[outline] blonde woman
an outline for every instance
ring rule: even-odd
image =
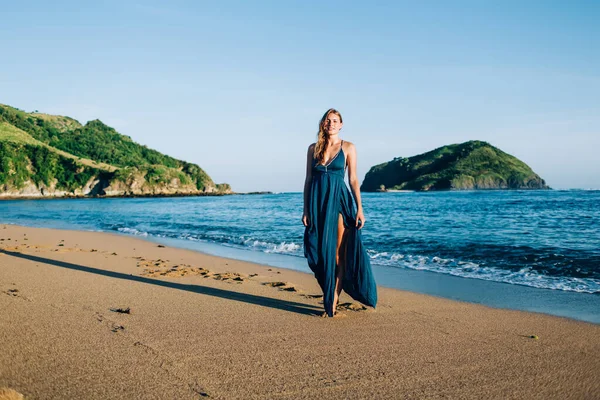
[[[329,109],[320,120],[317,142],[310,145],[307,154],[306,178],[304,188],[304,210],[302,220],[305,227],[304,242],[304,251],[309,265],[323,291],[325,312],[328,317],[334,317],[342,289],[356,300],[366,305],[375,307],[377,302],[377,293],[369,258],[362,244],[361,229],[365,225],[358,180],[356,174],[357,159],[355,145],[338,137],[344,122],[341,115],[336,109]],[[351,193],[344,181],[346,170],[348,174]],[[357,205],[354,209],[353,197]]]

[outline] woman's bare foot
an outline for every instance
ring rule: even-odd
[[[346,314],[341,312],[335,311],[332,317],[334,318],[345,317],[346,317]],[[324,313],[320,316],[323,318],[328,318],[329,316],[327,312],[322,312]]]

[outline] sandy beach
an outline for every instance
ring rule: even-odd
[[[587,399],[600,398],[600,326],[547,315],[497,309],[380,287],[378,309],[366,309],[345,296],[339,318],[321,318],[320,289],[310,274],[211,256],[119,235],[0,225],[0,388],[12,388],[29,399],[194,399],[206,397],[224,399],[402,398]]]

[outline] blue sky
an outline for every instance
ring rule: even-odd
[[[344,1],[211,1],[119,1],[96,2],[46,1],[11,2],[1,5],[0,44],[3,56],[0,65],[0,102],[31,111],[72,116],[83,123],[97,118],[143,144],[167,154],[201,165],[216,182],[229,182],[236,191],[302,191],[307,147],[315,138],[318,121],[325,110],[333,106],[341,111],[345,122],[341,137],[357,144],[360,181],[372,166],[399,156],[412,156],[446,144],[475,139],[486,141],[524,160],[554,188],[600,188],[600,1],[376,1],[372,3]]]

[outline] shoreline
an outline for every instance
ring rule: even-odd
[[[71,194],[59,196],[45,195],[6,195],[0,194],[0,201],[5,200],[9,201],[20,200],[43,200],[66,199],[90,199],[133,198],[166,198],[189,197],[224,196],[229,196],[266,195],[270,195],[280,193],[269,191],[251,191],[249,192],[206,192],[192,193],[138,194],[106,195],[71,195]],[[369,194],[380,193],[435,193],[456,192],[501,191],[507,191],[511,192],[518,191],[546,191],[550,190],[567,191],[571,190],[596,191],[600,189],[593,189],[573,188],[569,189],[539,188],[495,188],[491,189],[455,189],[433,190],[401,190],[387,189],[383,191],[380,190],[360,192]],[[299,192],[280,192],[283,193],[301,193]]]
[[[260,195],[268,195],[275,194],[274,192],[266,191],[260,191],[256,192],[231,192],[225,193],[217,192],[195,193],[197,194],[183,193],[159,194],[134,194],[112,195],[68,195],[58,196],[44,195],[26,196],[28,195],[18,196],[4,195],[0,194],[0,201],[5,200],[9,201],[20,200],[52,200],[75,199],[110,199],[133,198],[169,198],[186,197],[233,196]]]
[[[424,270],[394,268],[373,264],[373,270],[378,286],[475,304],[479,304],[493,308],[532,312],[600,324],[600,296],[596,293],[591,293],[543,288],[513,283],[465,277]],[[184,239],[138,235],[116,231],[93,231],[74,228],[70,226],[59,227],[54,226],[43,229],[56,229],[61,231],[94,232],[162,244],[203,254],[266,266],[274,267],[304,273],[313,278],[313,274],[308,267],[304,258],[286,254],[268,253],[207,242],[189,241]],[[12,224],[6,225],[26,227],[28,226]]]
[[[489,280],[463,277],[425,270],[403,269],[393,268],[373,264],[373,270],[379,287],[421,294],[495,308],[531,312],[600,324],[600,297],[596,294],[550,289]],[[300,272],[313,276],[304,258],[286,254],[268,253],[243,249],[212,243],[193,242],[180,239],[144,236],[143,240],[221,257]],[[120,232],[113,233],[130,237],[140,237]]]
[[[339,318],[321,318],[320,290],[312,274],[218,257],[119,234],[0,225],[0,307],[6,311],[0,314],[0,387],[9,387],[33,398],[196,398],[206,395],[216,398],[341,398],[445,397],[478,398],[484,389],[488,398],[592,398],[600,394],[596,371],[600,369],[600,325],[535,313],[493,308],[379,286],[380,302],[376,310],[363,308],[343,293],[340,303],[348,303]]]
[[[73,195],[53,196],[49,195],[47,196],[43,195],[31,196],[4,196],[0,195],[0,200],[14,201],[15,200],[46,200],[83,199],[91,199],[134,198],[159,198],[182,197],[196,197],[219,196],[235,195],[238,193],[216,193],[208,192],[206,193],[202,193],[192,194],[188,193],[160,194],[140,194],[106,195]]]

